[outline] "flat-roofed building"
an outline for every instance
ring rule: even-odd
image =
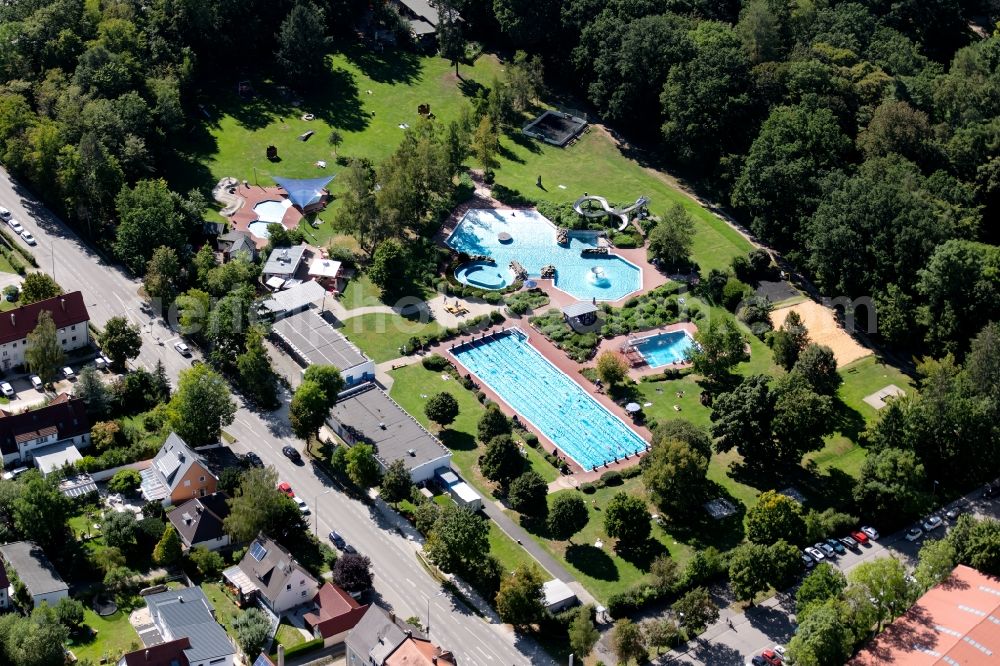
[[[394,460],[402,460],[406,466],[414,483],[422,483],[431,479],[439,467],[450,467],[451,453],[446,447],[375,384],[368,383],[343,393],[328,415],[327,424],[349,447],[359,443],[369,443],[375,447],[377,459],[385,471]]]
[[[338,368],[347,386],[351,386],[374,378],[376,369],[374,362],[338,331],[314,307],[280,319],[273,324],[271,333],[279,345],[285,349],[303,369],[311,365],[328,365]]]

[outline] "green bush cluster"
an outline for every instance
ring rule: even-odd
[[[585,361],[593,355],[599,343],[599,337],[594,333],[577,333],[565,322],[560,310],[550,309],[546,313],[530,318],[529,322],[547,338],[574,360],[580,362]]]
[[[38,267],[37,261],[32,253],[20,245],[5,228],[0,228],[0,236],[3,240],[11,254],[6,256],[11,260],[13,253],[17,253],[33,267]],[[11,265],[16,267],[13,260]]]
[[[430,333],[420,336],[413,336],[406,342],[406,354],[413,354],[419,349],[426,348],[435,344],[445,342],[453,338],[470,334],[501,323],[506,319],[498,310],[465,320],[457,327],[451,327],[439,332]]]
[[[718,579],[726,575],[728,564],[725,555],[712,547],[697,553],[693,559],[689,562],[681,579],[672,588],[662,589],[648,583],[640,583],[610,596],[606,605],[609,614],[615,618],[627,617],[635,614],[648,604],[673,601],[692,589]]]
[[[0,255],[7,259],[7,260],[17,273],[22,276],[26,274],[26,266],[21,260],[19,256],[6,247],[0,246]]]
[[[603,311],[604,321],[601,332],[604,337],[609,338],[641,330],[650,329],[677,322],[681,314],[680,306],[676,296],[682,286],[675,282],[670,282],[639,296],[627,300],[623,307],[617,309],[607,306]],[[700,312],[696,305],[688,304],[686,315],[693,318]]]
[[[421,364],[425,369],[438,372],[443,371],[450,367],[450,362],[444,357],[439,354],[433,354],[422,359]]]
[[[524,291],[520,291],[506,297],[505,301],[508,309],[512,314],[519,315],[525,314],[529,309],[534,310],[543,307],[548,304],[550,300],[548,294],[540,288],[533,288]]]
[[[536,202],[516,189],[508,187],[499,183],[495,183],[491,190],[493,198],[507,205],[514,206],[525,206],[534,205]]]

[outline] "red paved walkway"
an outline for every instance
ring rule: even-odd
[[[245,186],[238,184],[235,194],[243,198],[245,203],[229,218],[235,228],[244,231],[249,231],[249,224],[258,221],[258,216],[254,209],[257,204],[267,201],[286,201],[287,193],[283,188],[275,186],[267,187],[251,185]],[[302,213],[293,206],[289,206],[285,211],[282,223],[287,229],[291,230],[297,227],[303,217]],[[254,236],[253,237],[258,248],[264,247],[267,243],[267,239]]]

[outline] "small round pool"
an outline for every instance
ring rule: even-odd
[[[501,289],[509,284],[508,276],[497,266],[484,261],[477,261],[464,264],[457,269],[455,275],[460,282],[480,289],[495,290]]]
[[[269,233],[267,228],[269,223],[267,222],[258,221],[248,224],[248,230],[250,233],[258,238],[265,239],[269,239]]]
[[[266,223],[273,223],[271,222],[281,223],[286,211],[290,206],[289,201],[281,201],[270,200],[260,202],[252,208],[257,215],[259,221]]]

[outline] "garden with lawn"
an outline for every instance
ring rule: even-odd
[[[139,649],[142,645],[141,640],[129,621],[129,611],[119,610],[109,616],[103,617],[94,612],[88,605],[89,600],[85,600],[84,622],[80,629],[67,643],[67,648],[73,652],[78,661],[82,662],[88,660],[93,663],[113,663],[124,653]]]
[[[441,333],[443,329],[435,320],[423,321],[420,315],[411,318],[400,315],[377,312],[355,316],[344,321],[340,331],[364,353],[377,363],[401,357],[401,349],[408,346],[412,338]]]

